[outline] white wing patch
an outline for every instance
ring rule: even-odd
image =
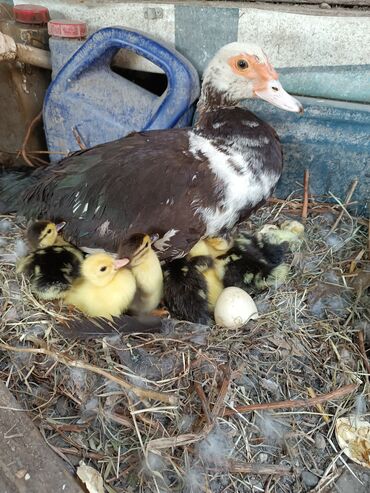
[[[101,237],[106,236],[109,231],[110,220],[106,220],[102,225],[97,228],[100,238]]]
[[[220,150],[207,139],[190,131],[189,136],[190,152],[195,156],[200,153],[207,157],[209,169],[214,173],[220,183],[220,187],[223,194],[216,207],[198,207],[196,212],[202,216],[207,228],[206,235],[216,235],[223,227],[230,228],[238,221],[240,211],[248,206],[253,207],[263,199],[269,196],[279,177],[278,173],[260,173],[261,164],[258,159],[253,159],[253,162],[247,162],[241,153],[234,151],[226,153]]]
[[[163,252],[170,248],[170,239],[176,235],[179,231],[180,230],[171,229],[163,235],[163,237],[158,240],[153,244],[156,249],[161,252]]]

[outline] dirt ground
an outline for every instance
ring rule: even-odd
[[[335,436],[335,424],[339,417],[353,415],[369,420],[369,376],[365,361],[370,339],[369,258],[367,221],[345,214],[333,230],[340,207],[311,203],[304,242],[293,246],[287,258],[290,268],[289,276],[281,285],[262,292],[252,292],[260,313],[259,319],[236,331],[228,331],[220,327],[207,327],[169,319],[160,334],[123,335],[116,332],[90,340],[71,339],[57,329],[68,311],[56,304],[40,304],[30,293],[27,281],[15,275],[15,259],[24,253],[23,237],[25,225],[21,218],[0,217],[1,294],[0,351],[0,376],[21,404],[25,406],[47,443],[64,461],[71,473],[82,459],[101,473],[107,493],[166,492],[239,492],[314,493],[323,492],[364,493],[370,490],[370,471],[348,459],[340,449]],[[298,218],[302,205],[299,200],[272,204],[260,211],[246,227],[254,229],[268,222],[278,224],[288,218]],[[324,400],[320,406],[303,404],[299,407],[270,408],[273,402],[311,398],[327,394],[337,390],[339,395]],[[269,404],[267,408],[251,411],[240,407],[254,404]]]

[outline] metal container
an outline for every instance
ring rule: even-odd
[[[21,153],[22,146],[31,123],[42,109],[44,96],[49,85],[51,76],[50,71],[17,61],[2,61],[0,65],[0,112],[1,116],[0,121],[0,164],[20,164],[24,163]],[[12,12],[4,7],[0,11],[0,31],[12,37],[16,43],[27,45],[46,50],[48,49],[48,40],[47,23],[49,19],[48,8],[27,4],[25,5],[17,5]],[[40,121],[30,134],[27,140],[27,151],[33,151],[47,150],[42,125]]]

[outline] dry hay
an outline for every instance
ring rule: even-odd
[[[166,334],[129,336],[115,335],[91,341],[66,340],[54,329],[65,312],[55,304],[41,304],[34,299],[25,281],[16,278],[14,266],[15,241],[23,235],[22,223],[9,216],[0,228],[3,267],[1,273],[1,342],[22,350],[0,352],[0,377],[30,412],[49,446],[73,468],[83,459],[101,472],[107,492],[280,492],[327,491],[345,466],[352,470],[353,466],[339,451],[333,431],[336,418],[356,412],[366,416],[366,403],[369,397],[369,379],[358,343],[358,332],[365,334],[365,344],[369,343],[370,305],[368,293],[369,277],[364,271],[370,270],[366,222],[345,214],[334,231],[330,231],[340,209],[311,203],[304,242],[299,251],[290,254],[291,272],[285,285],[254,295],[262,317],[237,332],[169,320]],[[356,390],[318,405],[239,413],[238,407],[250,404],[302,399],[324,394],[353,383]],[[269,222],[278,223],[302,210],[300,201],[276,201],[254,216],[254,227]],[[167,403],[141,396],[121,386],[107,376],[112,375],[147,390],[151,389],[173,397]],[[92,365],[89,369],[73,366],[75,360]],[[63,353],[58,362],[52,354]],[[100,374],[90,368],[103,370]]]

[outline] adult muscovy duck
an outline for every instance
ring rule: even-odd
[[[246,218],[271,195],[282,171],[282,154],[278,137],[272,128],[249,111],[237,105],[243,99],[259,97],[287,111],[302,112],[302,104],[283,90],[278,77],[261,48],[253,44],[231,43],[220,49],[205,70],[200,99],[197,106],[198,120],[193,128],[160,130],[133,133],[121,139],[78,152],[53,165],[30,172],[29,169],[16,171],[4,170],[0,179],[0,211],[15,211],[33,218],[44,218],[66,222],[65,234],[75,245],[104,248],[112,252],[119,250],[120,243],[136,233],[159,234],[160,238],[155,245],[162,260],[184,256],[201,237],[220,235],[230,231],[238,221]]]

